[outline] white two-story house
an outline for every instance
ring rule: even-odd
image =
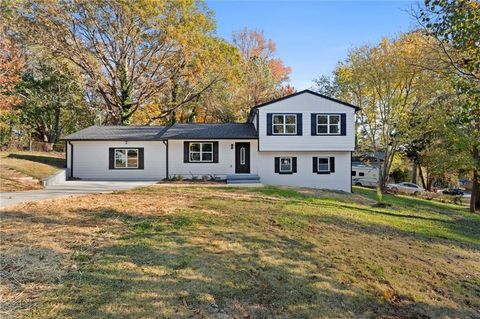
[[[67,166],[70,177],[93,180],[158,180],[174,177],[194,178],[213,177],[217,179],[226,179],[228,183],[259,182],[263,184],[296,186],[351,191],[351,155],[355,147],[355,113],[359,107],[307,90],[305,90],[252,108],[247,123],[199,124],[175,124],[171,126],[93,126],[64,137],[67,143]]]

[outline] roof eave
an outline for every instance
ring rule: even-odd
[[[252,112],[257,109],[262,107],[268,105],[287,99],[304,93],[309,93],[326,99],[355,109],[355,112],[362,110],[359,107],[340,100],[321,94],[308,89],[307,89],[279,98],[275,99],[271,101],[260,104],[253,107],[250,112],[249,117]]]

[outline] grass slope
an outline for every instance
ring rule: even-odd
[[[47,177],[55,173],[60,168],[64,167],[65,162],[63,153],[53,152],[30,152],[19,151],[15,152],[0,152],[0,186],[2,192],[21,191],[41,188],[40,184],[20,180],[19,177],[25,176],[29,176],[39,180]]]
[[[271,187],[254,189],[226,188],[171,188],[154,186],[131,191],[87,196],[74,201],[67,199],[23,205],[2,213],[3,295],[4,315],[20,315],[26,318],[380,318],[478,318],[480,314],[480,216],[468,213],[465,208],[404,197],[384,196],[391,208],[372,208],[374,192],[356,187],[354,195],[308,190],[299,190]]]

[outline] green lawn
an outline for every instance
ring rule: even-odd
[[[463,207],[417,199],[386,195],[385,199],[392,207],[374,208],[374,192],[356,187],[353,195],[339,193],[271,187],[249,189],[245,188],[168,187],[152,186],[131,191],[94,195],[75,200],[68,199],[20,206],[2,213],[2,249],[6,279],[3,291],[4,313],[30,318],[478,318],[480,314],[480,216],[471,214]],[[14,297],[22,290],[22,297]]]

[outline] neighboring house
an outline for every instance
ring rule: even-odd
[[[254,107],[251,111],[247,123],[201,124],[175,124],[171,126],[93,126],[64,137],[67,142],[67,165],[71,177],[84,179],[107,180],[158,180],[181,175],[187,178],[209,176],[239,182],[259,181],[264,184],[298,186],[351,191],[351,154],[355,149],[354,124],[357,107],[311,91],[306,90]]]

